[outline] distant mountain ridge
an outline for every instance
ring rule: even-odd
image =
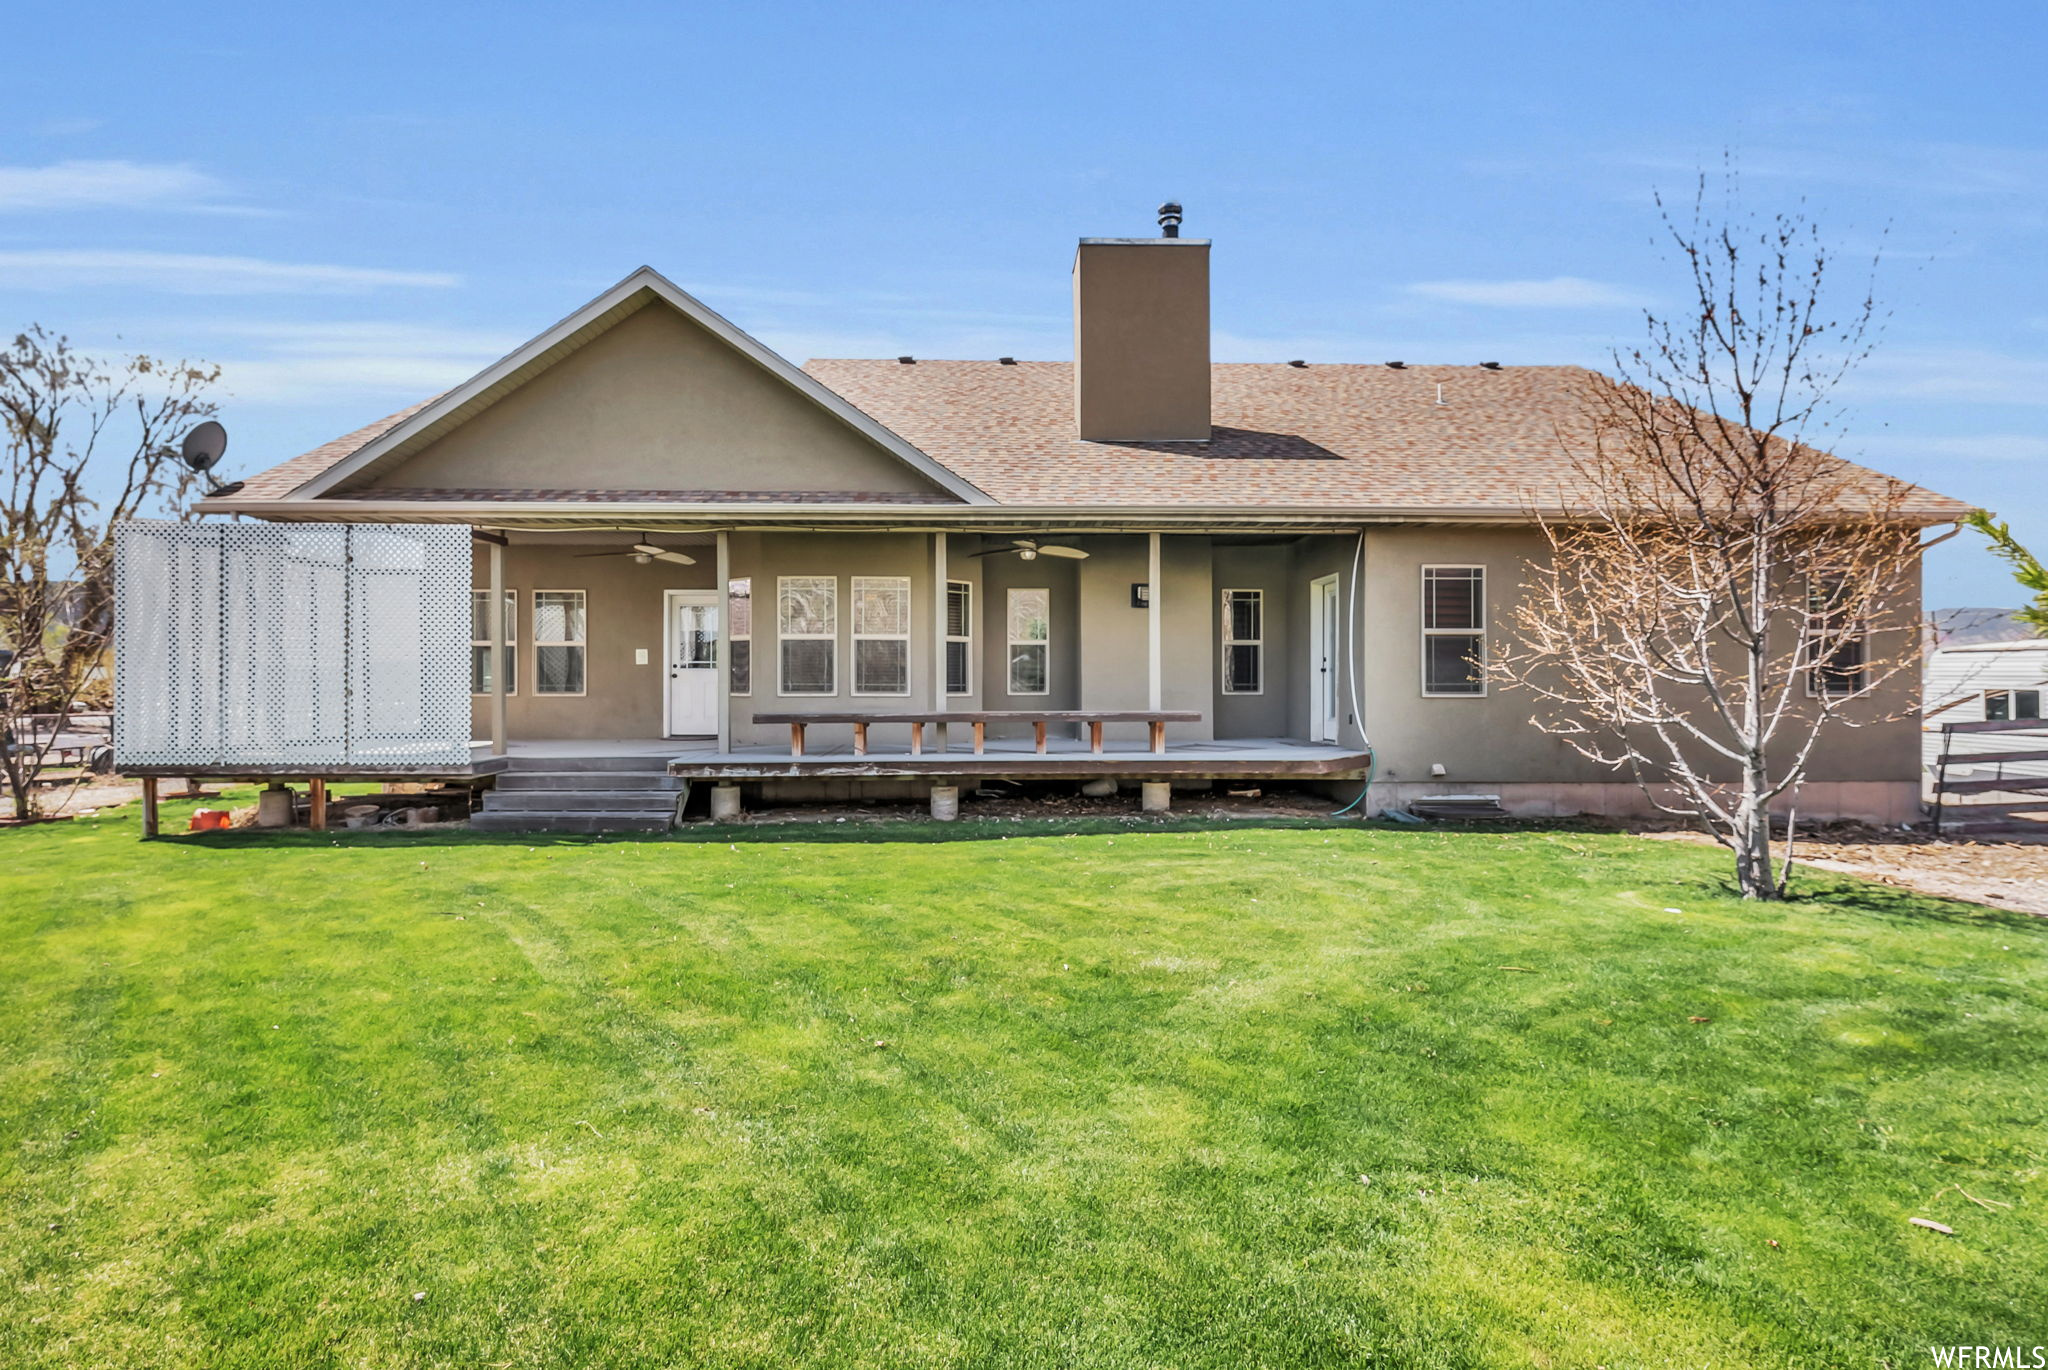
[[[2032,629],[2014,619],[2015,610],[2010,608],[1958,607],[1930,611],[1927,616],[1929,643],[1931,647],[1953,647],[2032,639],[2038,636]]]

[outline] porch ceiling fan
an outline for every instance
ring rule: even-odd
[[[681,552],[669,550],[644,539],[649,535],[642,533],[642,540],[623,550],[611,550],[593,553],[574,554],[574,559],[615,556],[626,556],[643,565],[657,560],[684,565],[696,565],[696,559]]]
[[[1035,560],[1040,555],[1071,559],[1085,559],[1090,555],[1087,551],[1070,546],[1040,543],[1032,539],[1013,539],[1010,546],[985,549],[969,555],[976,557],[1015,554],[1025,561]]]

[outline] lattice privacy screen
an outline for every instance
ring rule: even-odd
[[[115,762],[136,766],[337,765],[444,766],[468,761],[470,724],[468,667],[471,561],[469,530],[465,527],[313,524],[291,525],[132,522],[116,532]]]

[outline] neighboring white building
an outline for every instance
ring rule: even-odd
[[[2048,695],[2048,638],[2032,637],[2017,640],[1945,646],[1927,653],[1924,678],[1923,753],[1930,784],[1944,744],[1943,725],[1987,721],[2042,719]],[[2048,762],[1960,762],[1956,758],[1977,754],[2005,753],[2023,749],[2010,734],[1992,732],[1953,734],[1946,778],[1951,781],[2021,778],[2032,781],[2048,780]],[[1995,801],[2000,795],[1970,796]]]

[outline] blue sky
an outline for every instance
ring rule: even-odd
[[[270,464],[462,378],[644,261],[789,355],[1068,356],[1068,266],[1077,235],[1146,233],[1160,199],[1185,201],[1190,235],[1214,238],[1218,359],[1589,362],[1639,334],[1642,305],[1683,303],[1682,284],[1654,244],[1653,188],[1685,194],[1698,170],[1735,155],[1749,202],[1764,211],[1803,203],[1853,253],[1889,236],[1879,290],[1892,316],[1879,352],[1854,381],[1848,455],[1997,510],[2041,550],[2048,539],[2048,103],[2040,98],[2044,19],[2034,6],[1891,4],[1321,6],[875,5],[289,6],[220,4],[176,10],[129,4],[34,8],[10,20],[9,98],[0,109],[0,328],[39,320],[92,347],[130,346],[223,362],[233,472]],[[2017,588],[1967,534],[1929,558],[1928,605],[2018,603]]]

